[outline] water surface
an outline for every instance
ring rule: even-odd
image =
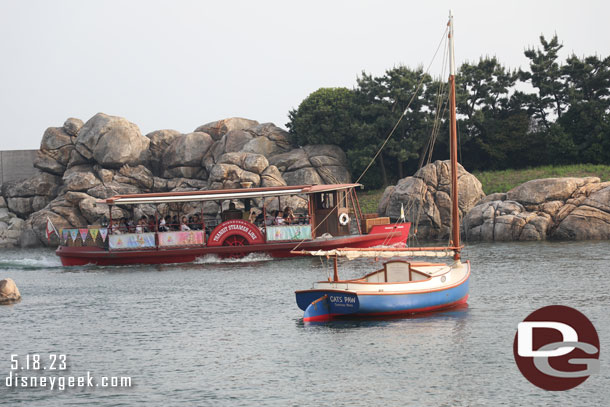
[[[606,354],[610,349],[610,246],[609,242],[539,243],[470,244],[463,256],[473,262],[469,307],[422,317],[376,321],[349,321],[318,325],[304,325],[292,293],[332,274],[332,265],[315,258],[271,260],[262,255],[231,262],[219,262],[214,258],[203,258],[195,264],[154,266],[62,267],[52,250],[5,250],[0,252],[0,278],[12,277],[16,282],[24,299],[16,305],[0,307],[0,380],[10,372],[10,355],[67,353],[70,374],[131,376],[134,386],[126,389],[9,389],[0,385],[0,406],[53,406],[87,405],[104,406],[169,405],[251,406],[274,405],[280,406],[469,405],[606,405],[610,395],[610,368]],[[512,344],[517,324],[534,310],[553,303],[575,307],[589,317],[597,329],[601,343],[601,372],[573,390],[553,394],[532,386],[521,375],[513,361]],[[341,277],[356,277],[379,266],[370,260],[340,263]]]

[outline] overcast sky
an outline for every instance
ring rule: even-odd
[[[606,56],[610,54],[607,23],[610,7],[605,1],[415,1],[347,1],[319,0],[185,1],[181,0],[61,1],[0,0],[0,124],[1,150],[38,148],[44,130],[51,126],[61,126],[67,117],[76,117],[85,121],[98,112],[122,116],[138,125],[143,134],[159,129],[172,128],[186,133],[207,122],[238,116],[285,127],[288,111],[297,107],[302,100],[320,87],[354,87],[361,71],[377,75],[394,66],[403,64],[414,68],[429,63],[443,32],[450,7],[455,17],[456,62],[473,61],[484,55],[497,56],[502,63],[512,68],[527,66],[523,51],[527,46],[538,45],[540,33],[549,38],[556,32],[564,46],[562,60],[570,53]]]

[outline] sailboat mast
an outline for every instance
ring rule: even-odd
[[[450,11],[449,20],[449,29],[450,69],[449,83],[450,85],[450,152],[451,174],[452,223],[452,245],[456,248],[460,246],[460,225],[458,205],[458,182],[457,178],[458,174],[457,153],[457,135],[456,112],[455,70],[454,42],[453,17]],[[459,249],[456,249],[454,259],[459,261],[460,257]]]

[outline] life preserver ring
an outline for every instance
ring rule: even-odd
[[[346,213],[342,213],[339,217],[339,223],[343,226],[347,225],[348,224],[350,219],[348,214]]]

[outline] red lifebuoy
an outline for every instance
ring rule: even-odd
[[[236,241],[235,236],[243,237],[249,245],[264,243],[264,238],[258,227],[247,221],[239,219],[225,221],[218,225],[211,233],[206,245],[211,247],[216,246],[222,246],[227,239],[231,238]]]

